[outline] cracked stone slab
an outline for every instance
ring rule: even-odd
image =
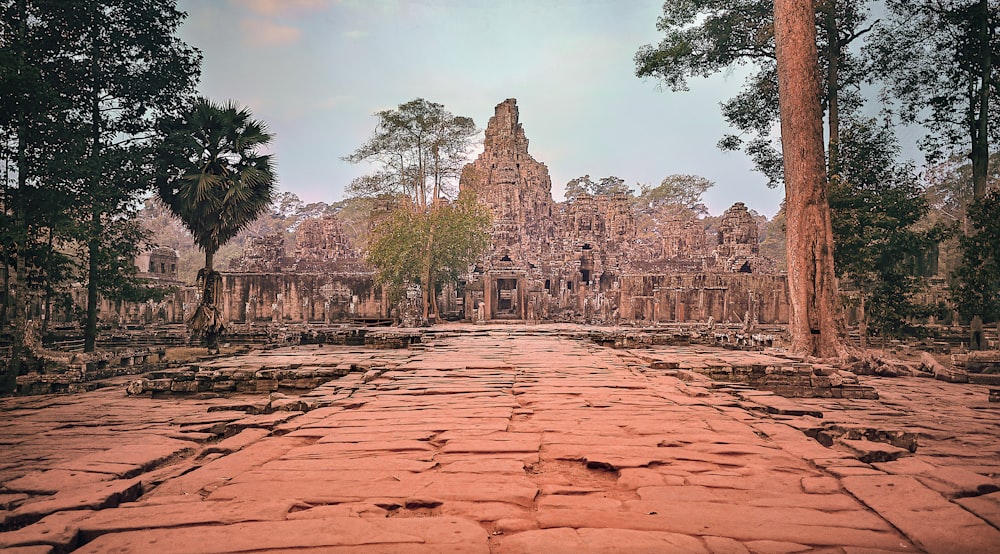
[[[896,475],[846,477],[841,481],[847,490],[898,528],[918,546],[930,552],[995,552],[1000,550],[1000,531],[933,490],[926,487],[913,477]]]

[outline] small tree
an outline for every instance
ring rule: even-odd
[[[963,253],[963,263],[955,273],[960,282],[953,295],[960,314],[964,319],[969,320],[976,315],[980,315],[985,322],[1000,321],[1000,191],[992,189],[970,206],[968,212],[969,220],[973,232],[969,235],[961,238]]]
[[[913,331],[908,319],[924,314],[924,309],[912,300],[924,281],[917,266],[939,239],[943,231],[940,227],[917,227],[929,210],[913,166],[896,162],[899,147],[890,129],[878,126],[874,120],[847,121],[841,136],[841,176],[831,182],[830,197],[835,243],[835,261],[837,273],[841,278],[851,279],[858,288],[862,347],[866,345],[868,331],[872,330],[882,337],[900,337]]]
[[[407,199],[398,200],[395,207],[376,223],[369,237],[366,260],[376,268],[376,281],[398,292],[407,283],[420,283],[424,292],[425,318],[439,316],[435,292],[439,284],[456,281],[485,250],[489,244],[490,212],[486,207],[478,203],[470,190],[462,190],[456,202],[439,202],[426,211],[414,210]]]
[[[205,267],[197,274],[202,290],[201,302],[187,323],[196,336],[200,336],[210,350],[218,351],[218,339],[225,329],[223,312],[215,303],[221,291],[221,276],[213,267],[214,256],[221,246],[234,237],[266,211],[271,204],[275,189],[275,175],[271,155],[259,153],[273,138],[262,121],[253,119],[250,110],[231,101],[221,106],[203,98],[197,100],[185,116],[167,122],[164,129],[166,137],[161,152],[162,169],[158,191],[159,197],[190,231],[196,243],[205,253]]]
[[[477,132],[472,119],[451,114],[442,105],[419,98],[400,105],[396,109],[376,112],[379,122],[371,138],[356,151],[343,159],[352,163],[364,161],[376,163],[379,167],[374,173],[355,179],[348,188],[350,192],[362,196],[404,199],[374,231],[368,248],[376,248],[375,253],[369,252],[369,259],[383,275],[401,275],[423,284],[423,319],[437,313],[432,285],[435,281],[436,254],[450,245],[440,243],[442,230],[448,227],[440,219],[454,216],[445,200],[469,157],[473,139]],[[398,253],[380,251],[378,246],[401,249]],[[422,269],[418,277],[413,276],[411,262]],[[424,260],[418,263],[413,252],[420,252]]]

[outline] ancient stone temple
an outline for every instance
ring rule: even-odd
[[[514,98],[498,103],[485,131],[484,151],[464,168],[459,184],[493,212],[490,248],[459,283],[443,287],[437,298],[443,317],[469,321],[559,321],[604,324],[634,323],[640,325],[671,322],[782,323],[788,319],[787,288],[784,275],[776,274],[774,262],[759,253],[757,224],[744,204],[736,203],[722,216],[717,233],[708,231],[704,221],[666,206],[638,208],[630,196],[581,194],[569,202],[554,202],[548,168],[529,154],[529,143]],[[224,272],[221,306],[228,320],[235,324],[333,323],[401,320],[402,306],[374,283],[374,270],[365,266],[363,252],[353,244],[336,214],[301,221],[294,233],[294,244],[282,233],[247,239],[244,251]],[[176,277],[176,253],[156,250],[139,262],[141,271],[154,280]],[[167,310],[152,306],[144,313],[164,313],[166,319],[177,322],[197,304],[197,288],[187,286]]]
[[[284,236],[280,233],[249,239],[242,255],[230,262],[229,271],[223,273],[223,310],[229,320],[238,323],[330,322],[379,320],[388,316],[389,309],[380,289],[374,284],[372,271],[364,265],[362,252],[354,246],[346,236],[337,216],[332,214],[303,221],[296,230],[296,246],[291,256],[286,253]]]
[[[741,202],[737,202],[724,213],[718,231],[718,245],[715,251],[716,260],[722,270],[728,272],[753,273],[775,273],[775,262],[759,254],[758,228],[745,205]]]
[[[171,248],[165,247],[156,247],[149,251],[139,254],[136,258],[135,262],[139,277],[157,281],[169,282],[171,284],[177,284],[178,270],[177,266],[179,258],[177,251]]]
[[[484,151],[475,161],[464,168],[459,187],[474,191],[478,200],[490,208],[494,216],[493,253],[484,261],[489,268],[506,267],[509,262],[522,269],[546,256],[549,251],[548,246],[557,239],[553,216],[555,206],[551,194],[551,182],[547,167],[533,158],[528,152],[528,140],[518,120],[518,111],[515,100],[508,99],[496,107],[496,113],[490,120],[485,134]]]
[[[546,165],[532,158],[514,98],[499,103],[487,127],[483,153],[464,169],[460,187],[473,192],[493,213],[492,245],[464,286],[465,319],[494,319],[578,321],[598,323],[692,321],[741,322],[750,318],[763,323],[786,322],[788,311],[784,276],[774,275],[775,262],[759,254],[757,225],[743,203],[737,203],[724,214],[717,237],[709,236],[701,222],[693,219],[646,217],[648,227],[640,239],[635,209],[626,196],[580,196],[569,202],[555,203],[551,196],[551,182]]]

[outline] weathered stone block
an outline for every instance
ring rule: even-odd
[[[968,379],[970,383],[995,386],[1000,385],[1000,374],[976,373],[968,373]]]
[[[172,382],[170,389],[173,392],[183,392],[185,393],[198,392],[199,388],[198,382],[194,381],[178,381],[176,380]]]
[[[255,390],[258,392],[272,392],[278,390],[279,382],[275,379],[257,379],[255,382]]]
[[[166,378],[161,379],[153,379],[146,382],[145,389],[156,392],[170,391],[173,380]]]

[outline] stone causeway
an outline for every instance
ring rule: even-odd
[[[21,553],[104,552],[596,553],[623,552],[842,553],[883,552],[1000,552],[1000,404],[989,401],[989,385],[922,378],[854,375],[826,365],[785,357],[778,350],[745,351],[693,344],[613,344],[579,325],[438,325],[424,341],[401,348],[322,344],[279,347],[146,374],[113,376],[95,390],[0,399],[0,551]]]

